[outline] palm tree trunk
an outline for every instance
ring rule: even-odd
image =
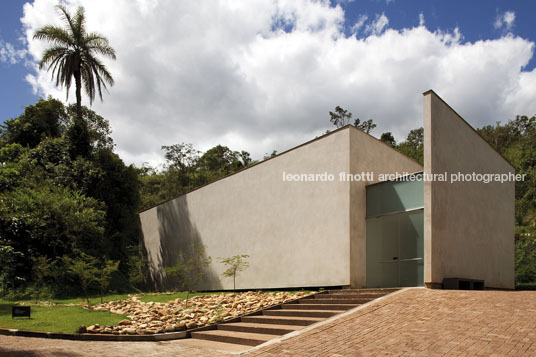
[[[80,71],[76,71],[75,74],[76,97],[76,114],[78,118],[78,119],[82,119],[81,97],[81,75]]]

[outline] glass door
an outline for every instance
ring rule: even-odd
[[[367,219],[367,287],[383,287],[422,286],[424,277],[424,243],[423,210],[412,211],[386,215]]]

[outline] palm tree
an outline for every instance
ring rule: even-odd
[[[74,77],[76,90],[76,113],[78,118],[82,119],[81,94],[82,82],[92,105],[97,90],[102,101],[102,88],[107,89],[106,84],[114,85],[113,78],[106,68],[96,56],[103,55],[115,59],[115,51],[109,44],[107,39],[98,33],[86,33],[85,26],[85,16],[83,7],[79,7],[73,17],[64,6],[58,5],[57,7],[60,11],[65,24],[65,28],[49,25],[42,28],[33,35],[34,39],[41,39],[50,41],[53,45],[45,51],[39,65],[40,69],[48,65],[47,71],[52,69],[52,79],[56,81],[57,86],[66,87],[68,97],[70,86]]]

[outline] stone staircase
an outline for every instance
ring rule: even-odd
[[[289,333],[302,329],[307,326],[316,323],[365,303],[393,292],[398,289],[347,289],[326,291],[291,302],[272,307],[252,315],[241,317],[239,322],[222,323],[217,325],[216,329],[192,332],[190,336],[194,339],[208,340],[217,342],[250,346],[255,346]]]

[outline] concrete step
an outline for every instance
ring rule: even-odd
[[[374,299],[370,298],[355,298],[351,297],[347,298],[330,298],[326,297],[325,299],[316,299],[300,300],[299,303],[302,304],[306,305],[313,304],[347,304],[358,305],[366,303]]]
[[[250,333],[220,330],[207,330],[209,331],[191,332],[192,338],[208,340],[229,343],[252,346],[255,346],[274,338],[274,336],[269,334]]]
[[[324,320],[324,318],[314,317],[298,317],[278,316],[258,315],[253,316],[245,316],[241,318],[242,322],[254,323],[269,324],[288,325],[305,326]]]
[[[328,293],[330,294],[334,294],[338,293],[349,294],[347,293],[356,294],[386,294],[394,292],[400,289],[396,288],[367,288],[365,289],[351,289],[329,290]]]
[[[327,318],[342,312],[339,310],[308,310],[276,309],[271,310],[264,310],[262,315],[273,316],[280,316],[301,317],[318,317]]]
[[[329,294],[322,298],[321,300],[330,299],[352,299],[356,300],[357,299],[361,301],[361,303],[364,303],[375,299],[383,296],[385,295],[367,296],[363,296],[355,294]],[[317,298],[313,299],[317,301]]]
[[[252,348],[251,346],[236,344],[215,341],[199,339],[195,338],[186,338],[184,339],[174,340],[173,343],[180,347],[193,348],[207,350],[213,350],[229,352],[234,353],[239,353],[244,352]],[[207,351],[208,354],[211,351]]]
[[[356,304],[340,304],[328,302],[326,303],[315,303],[317,304],[309,303],[287,304],[282,304],[282,309],[299,310],[340,310],[344,311],[352,308],[358,305]]]
[[[243,332],[255,333],[275,335],[283,335],[303,328],[303,326],[295,325],[286,325],[274,324],[260,323],[240,322],[235,323],[231,323],[223,324],[218,325],[218,329],[221,330]]]

